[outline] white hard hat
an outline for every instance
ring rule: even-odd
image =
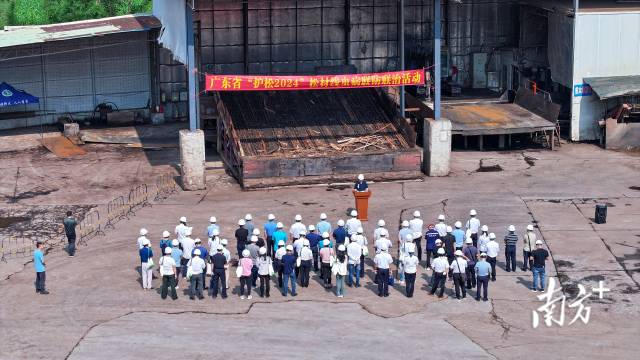
[[[211,216],[210,219],[210,223],[216,223],[217,221],[216,217],[215,216]]]
[[[473,242],[472,237],[471,239],[470,237],[466,239],[466,244],[472,244]]]
[[[148,246],[150,245],[150,241],[147,239],[143,239],[142,244],[144,246]]]
[[[326,239],[324,240],[323,241],[323,245],[325,246],[329,246],[330,242],[330,240]]]
[[[481,231],[486,232],[488,231],[488,226],[486,225],[482,225],[481,230]]]
[[[403,220],[405,221],[402,221],[401,226],[404,227],[409,227],[409,222],[407,220]]]
[[[487,254],[484,252],[483,251],[480,255],[480,257],[485,258],[487,257]]]
[[[328,239],[330,236],[331,235],[327,232],[323,232],[322,237],[323,238]]]
[[[261,255],[265,255],[267,253],[267,249],[265,247],[261,247],[259,250],[259,254]]]
[[[449,233],[453,232],[452,231],[452,227],[451,226],[447,226],[446,228],[446,232]]]
[[[139,232],[140,235],[143,236],[147,235],[148,233],[147,229],[143,228],[141,228]]]
[[[489,236],[490,239],[495,239],[496,237],[497,236],[493,233],[490,233]]]
[[[258,235],[260,234],[260,230],[258,228],[254,228],[252,232],[253,235]]]
[[[182,216],[183,217],[180,217],[179,221],[184,223],[188,222],[187,221],[186,217]]]
[[[280,229],[284,227],[284,226],[282,222],[278,222],[276,225],[277,228],[281,228]]]
[[[345,247],[344,244],[340,244],[338,247],[338,250],[341,251],[345,251]]]
[[[442,240],[440,239],[436,239],[435,243],[437,244],[441,244],[442,242]]]
[[[308,228],[309,231],[315,231],[315,226],[313,225],[309,225]]]
[[[294,219],[296,220],[294,221],[300,221],[302,220],[302,216],[300,214],[296,214],[298,215],[295,215]]]
[[[462,223],[460,221],[456,221],[454,225],[456,228],[460,228],[462,227]]]
[[[226,239],[222,239],[221,242],[221,244],[226,246],[228,244],[228,240]]]
[[[357,178],[358,178],[358,180],[362,181],[364,180],[364,176],[363,174],[359,174]]]
[[[380,227],[384,227],[386,224],[384,220],[382,219],[381,218],[378,222],[378,226]]]
[[[412,242],[414,238],[413,239],[413,234],[408,234],[405,236],[405,240],[409,242]]]
[[[310,246],[310,244],[309,240],[305,239],[303,242],[303,246],[308,246],[306,247]]]
[[[275,219],[275,215],[273,214],[269,214],[267,218],[269,219],[267,220],[273,220]]]
[[[512,232],[516,232],[514,231],[516,230],[514,225],[509,225],[508,230],[508,231]]]
[[[463,254],[461,250],[456,250],[454,254],[457,256],[463,256]]]
[[[469,216],[476,216],[477,214],[477,213],[475,209],[471,209],[469,214],[471,215]]]
[[[388,231],[386,229],[382,229],[380,232],[380,234],[383,238],[384,237],[388,236]]]
[[[439,255],[443,255],[445,254],[445,250],[443,248],[439,248],[437,251],[438,256]]]
[[[179,241],[176,239],[174,239],[171,244],[174,247],[178,247],[179,245]]]
[[[413,212],[413,216],[415,217],[419,217],[421,216],[420,211],[417,210]]]
[[[250,214],[246,214],[245,216],[245,220],[247,221],[251,221],[252,219],[252,215]]]
[[[258,241],[258,237],[256,235],[252,235],[250,239],[251,242],[256,242]]]
[[[347,245],[350,241],[350,237],[349,236],[345,236],[345,243],[347,243]]]
[[[529,231],[533,231],[534,229],[533,225],[532,224],[528,224],[530,225],[527,225],[527,230]]]
[[[362,234],[364,231],[362,227],[358,227],[357,232],[358,234]]]
[[[445,215],[441,214],[438,216],[438,220],[444,221],[445,219]]]
[[[162,234],[163,238],[167,238],[170,237],[170,232],[165,230]]]
[[[337,225],[341,227],[345,225],[345,224],[344,220],[340,219],[337,221]]]
[[[187,236],[191,236],[192,234],[192,228],[190,227],[185,230],[185,235]]]
[[[219,233],[219,228],[218,230],[217,228],[213,230],[212,233],[213,236],[218,236],[220,232]]]
[[[381,245],[380,250],[382,251],[386,251],[388,250],[388,246],[386,244],[382,244],[384,245]]]
[[[172,248],[170,247],[165,247],[164,252],[166,254],[171,254],[172,252]]]
[[[287,251],[293,251],[293,246],[291,245],[287,245],[286,248]]]
[[[245,257],[249,257],[251,254],[249,250],[248,249],[244,249],[242,252],[242,256]]]
[[[306,233],[307,234],[305,230],[301,230],[300,232],[299,230],[299,234],[301,237],[305,237]]]
[[[200,249],[195,249],[193,252],[194,255],[199,256],[201,255],[201,253]]]
[[[217,251],[223,251],[224,248],[220,243],[217,247]]]
[[[357,210],[352,210],[350,213],[350,214],[352,217],[356,217],[358,214]]]
[[[536,245],[542,245],[543,244],[542,240],[538,239],[537,241],[536,239]]]
[[[278,246],[285,246],[285,241],[283,240],[279,240],[278,242]]]
[[[238,221],[238,225],[240,226],[244,226],[246,223],[247,222],[243,219],[239,219]]]
[[[327,217],[326,213],[321,213],[320,215],[320,219],[323,220],[325,220]]]
[[[193,241],[196,243],[201,243],[201,239],[199,238],[197,238]]]

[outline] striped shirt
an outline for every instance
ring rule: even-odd
[[[514,232],[510,232],[509,234],[505,236],[504,241],[506,246],[510,246],[511,245],[516,246],[518,241],[518,236]]]

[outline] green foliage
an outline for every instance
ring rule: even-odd
[[[10,22],[14,25],[45,24],[49,22],[49,17],[44,5],[45,0],[14,0],[12,15]]]

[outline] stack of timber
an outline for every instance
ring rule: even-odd
[[[415,147],[416,134],[405,121],[397,116],[395,106],[387,93],[380,89],[348,89],[343,90],[224,92],[214,94],[218,112],[218,150],[229,169],[245,188],[250,188],[320,183],[351,180],[359,173],[365,173],[370,178],[381,180],[408,179],[420,177],[421,151]]]

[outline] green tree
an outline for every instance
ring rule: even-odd
[[[45,24],[49,22],[49,17],[47,12],[45,9],[45,0],[14,0],[12,8],[12,15],[9,20],[12,25],[26,25]]]

